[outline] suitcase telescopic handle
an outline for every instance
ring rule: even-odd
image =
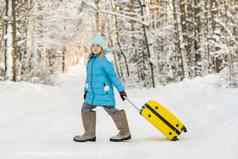
[[[138,111],[140,111],[140,107],[139,109],[128,97],[125,97],[125,98],[128,102],[129,103]]]

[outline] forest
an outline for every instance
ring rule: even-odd
[[[0,80],[21,81],[27,81],[48,84],[53,83],[55,74],[67,72],[68,68],[79,63],[81,57],[87,58],[90,50],[89,42],[91,37],[97,33],[106,37],[118,76],[129,85],[149,88],[170,83],[198,77],[203,77],[209,74],[219,73],[221,80],[220,84],[229,87],[238,87],[238,0],[89,0],[43,0],[0,0]]]

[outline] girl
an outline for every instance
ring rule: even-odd
[[[118,134],[110,138],[110,141],[114,142],[118,142],[127,140],[131,139],[129,128],[125,111],[115,108],[115,100],[113,88],[114,85],[119,92],[123,102],[127,96],[125,89],[121,82],[118,79],[114,70],[113,65],[104,55],[110,50],[106,47],[106,43],[103,37],[98,35],[93,38],[91,48],[91,53],[87,65],[87,69],[86,82],[84,92],[84,102],[81,110],[81,114],[83,126],[85,130],[84,135],[75,136],[73,140],[77,142],[96,141],[96,131],[95,133],[96,125],[96,113],[93,109],[100,106],[103,107],[106,112],[110,115],[114,122],[119,132]]]

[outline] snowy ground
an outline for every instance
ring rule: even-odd
[[[70,72],[60,78],[60,85],[55,87],[49,86],[32,84],[23,82],[18,83],[6,82],[0,82],[0,99],[1,103],[0,120],[0,159],[59,159],[98,158],[104,159],[111,158],[119,159],[124,158],[147,159],[153,159],[157,158],[164,159],[176,158],[191,159],[209,159],[213,158],[218,159],[238,159],[238,103],[237,99],[238,95],[238,89],[227,89],[216,87],[216,76],[210,76],[203,78],[199,78],[192,80],[186,80],[180,83],[154,89],[128,89],[127,91],[130,98],[139,106],[143,105],[147,100],[152,99],[160,102],[167,106],[171,111],[176,113],[187,125],[189,133],[183,136],[179,142],[172,142],[165,140],[163,136],[143,119],[137,113],[127,102],[122,102],[117,93],[117,103],[119,108],[126,108],[133,138],[130,142],[122,143],[109,143],[108,138],[117,132],[110,117],[100,108],[97,109],[97,143],[76,143],[72,141],[73,136],[78,134],[82,131],[80,115],[80,110],[82,102],[82,94],[84,78],[84,73],[82,70],[82,63],[77,66],[72,68]]]

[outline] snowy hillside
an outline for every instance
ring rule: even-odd
[[[0,137],[0,158],[5,159],[67,159],[90,158],[94,159],[98,158],[102,159],[113,158],[119,159],[123,158],[146,159],[169,159],[173,158],[186,159],[209,159],[213,158],[218,159],[238,159],[238,148],[238,110],[237,103],[238,89],[227,89],[216,87],[217,76],[211,75],[204,78],[197,78],[193,80],[186,80],[177,84],[171,84],[165,87],[158,87],[154,89],[128,89],[127,92],[130,99],[140,106],[150,99],[160,102],[167,106],[170,110],[176,114],[186,123],[189,133],[184,135],[179,142],[171,142],[166,140],[163,136],[141,117],[137,113],[127,102],[122,102],[117,93],[117,107],[127,109],[129,122],[134,140],[124,143],[111,143],[108,141],[110,136],[116,133],[116,129],[110,117],[101,109],[97,109],[97,143],[76,143],[72,141],[73,136],[78,134],[82,131],[80,115],[80,110],[83,98],[82,93],[84,80],[83,65],[80,64],[73,68],[66,75],[62,75],[59,80],[60,85],[56,86],[49,86],[33,84],[22,82],[17,83],[7,82],[0,82],[0,98],[1,102],[0,121],[1,134]]]

